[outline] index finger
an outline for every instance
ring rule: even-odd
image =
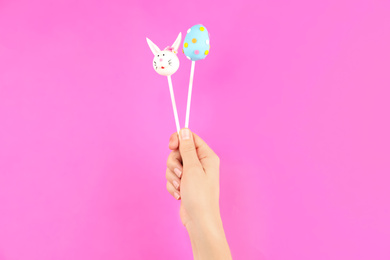
[[[170,136],[169,143],[169,149],[172,150],[177,150],[179,146],[179,140],[178,133],[176,132],[174,133]]]

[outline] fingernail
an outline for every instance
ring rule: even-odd
[[[181,197],[180,196],[179,193],[175,192],[174,191],[174,195],[177,200]]]
[[[182,172],[180,169],[176,168],[175,167],[174,172],[180,179]]]
[[[179,187],[179,183],[175,180],[173,180],[173,184],[177,190]]]
[[[190,139],[190,130],[187,128],[183,128],[181,131],[181,139],[184,140]]]

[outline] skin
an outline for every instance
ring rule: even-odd
[[[180,217],[183,224],[187,229],[191,242],[194,258],[196,260],[200,259],[205,260],[211,259],[216,260],[220,259],[227,260],[232,259],[230,251],[225,235],[219,208],[219,166],[220,162],[219,158],[209,146],[198,136],[185,128],[180,131],[180,139],[177,133],[172,134],[169,141],[169,149],[172,150],[168,157],[166,174],[167,184],[167,190],[175,199],[180,201]]]

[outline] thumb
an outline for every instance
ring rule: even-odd
[[[188,168],[186,167],[201,166],[201,164],[198,157],[193,136],[191,132],[188,128],[182,128],[180,132],[180,141],[179,148],[183,163],[183,167]]]
[[[219,169],[219,165],[220,161],[219,157],[216,154],[209,146],[209,145],[196,134],[192,133],[194,137],[193,138],[194,140],[197,153],[199,159],[201,164],[207,173],[207,169]]]

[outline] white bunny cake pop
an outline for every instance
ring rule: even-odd
[[[169,76],[173,74],[178,70],[180,63],[178,58],[176,54],[180,45],[181,39],[181,33],[179,33],[178,37],[172,45],[167,47],[163,50],[160,50],[158,46],[151,41],[150,39],[146,38],[148,44],[153,54],[155,55],[153,61],[153,66],[156,72],[161,75],[165,76]]]
[[[157,45],[155,45],[150,39],[146,38],[148,44],[153,54],[154,54],[153,65],[154,68],[157,73],[164,76],[167,76],[169,89],[171,98],[172,104],[175,120],[177,132],[179,133],[180,129],[180,125],[174,95],[171,76],[173,74],[178,70],[180,64],[178,58],[176,54],[181,42],[181,33],[179,33],[178,37],[172,45],[167,47],[161,51]]]

